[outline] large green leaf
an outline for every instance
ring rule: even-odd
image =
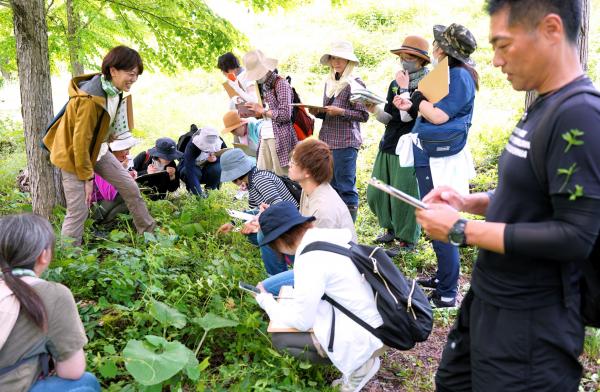
[[[160,301],[152,300],[149,309],[151,315],[165,327],[169,326],[173,326],[179,329],[183,328],[186,324],[186,317],[182,313]]]
[[[154,336],[146,336],[146,341],[133,340],[129,340],[123,352],[126,369],[135,379],[139,383],[146,386],[158,384],[172,377],[184,368],[190,361],[190,356],[194,355],[189,349],[179,342],[169,342],[162,337]]]
[[[190,350],[189,351],[189,356],[188,361],[185,367],[185,371],[187,375],[191,380],[196,381],[200,378],[200,373],[201,369],[200,368],[199,363],[194,353]]]
[[[222,328],[227,327],[234,327],[240,324],[236,321],[227,319],[216,315],[211,313],[207,313],[202,317],[197,317],[192,320],[193,323],[198,325],[207,331],[214,329]]]

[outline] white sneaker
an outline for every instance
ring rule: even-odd
[[[342,392],[356,392],[360,391],[377,372],[380,367],[380,361],[379,357],[371,358],[349,376],[348,380],[344,380],[340,390]]]

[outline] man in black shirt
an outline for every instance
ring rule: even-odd
[[[432,238],[476,246],[481,249],[473,272],[471,289],[464,299],[456,322],[450,333],[436,377],[437,391],[577,391],[582,369],[577,359],[583,350],[584,328],[581,318],[579,285],[580,263],[590,255],[600,231],[600,159],[596,156],[600,150],[600,99],[590,94],[577,94],[554,109],[552,105],[571,91],[593,84],[584,74],[579,59],[576,42],[581,20],[581,0],[488,0],[487,9],[491,16],[490,41],[494,49],[494,66],[500,67],[516,91],[534,90],[540,95],[516,126],[500,159],[498,186],[494,194],[475,194],[463,197],[448,187],[435,188],[424,200],[431,208],[417,213],[418,221]],[[531,151],[546,151],[545,169],[549,183],[543,185],[537,179],[531,159]],[[460,219],[458,210],[486,216],[486,222]],[[537,132],[552,132],[546,146],[535,148]],[[551,115],[546,127],[539,124],[550,110]]]

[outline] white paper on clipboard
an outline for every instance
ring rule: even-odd
[[[368,181],[369,185],[381,190],[402,201],[416,208],[421,209],[428,209],[427,205],[420,200],[415,198],[412,196],[387,184],[386,184],[375,178],[373,178]]]
[[[227,211],[230,217],[243,220],[243,221],[248,222],[255,220],[258,216],[239,211],[235,210],[228,209]]]

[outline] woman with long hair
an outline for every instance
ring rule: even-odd
[[[475,64],[470,57],[477,47],[475,38],[467,28],[456,23],[449,26],[435,25],[433,29],[434,37],[432,56],[432,63],[437,64],[448,58],[449,74],[449,94],[435,104],[428,101],[426,97],[418,90],[413,93],[410,99],[395,97],[395,103],[399,109],[406,111],[414,117],[419,116],[412,132],[418,135],[419,146],[413,145],[414,165],[421,197],[425,197],[433,188],[442,185],[449,185],[463,193],[468,193],[468,181],[474,174],[473,164],[466,144],[474,108],[475,93],[478,88],[478,74],[474,68]],[[437,258],[438,268],[435,276],[428,279],[422,279],[418,283],[435,290],[430,298],[432,305],[438,307],[454,307],[460,267],[458,245],[434,240],[433,245]]]
[[[0,390],[13,392],[26,391],[42,392],[47,391],[73,391],[84,392],[101,391],[98,382],[92,374],[85,372],[86,362],[83,348],[88,341],[73,296],[67,287],[57,283],[46,281],[40,278],[51,262],[55,238],[52,227],[46,219],[32,214],[4,216],[0,221],[0,263],[2,275],[0,281],[0,372]],[[49,358],[53,359],[56,375],[48,377]]]

